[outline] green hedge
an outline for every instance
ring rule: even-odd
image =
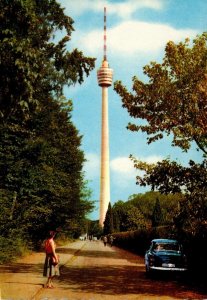
[[[5,237],[0,237],[0,264],[1,264],[13,261],[14,260],[17,258],[22,256],[29,251],[28,248],[29,248],[23,240],[19,237],[9,237],[11,238]]]
[[[119,247],[133,252],[139,255],[144,255],[146,251],[149,247],[151,240],[155,238],[174,238],[178,240],[182,243],[183,247],[188,259],[189,268],[192,272],[207,268],[207,242],[206,244],[207,236],[207,228],[202,228],[199,233],[195,234],[189,232],[181,231],[179,232],[174,230],[173,227],[166,226],[157,227],[145,230],[145,229],[134,231],[115,233],[113,234],[114,240],[114,245]]]
[[[116,233],[113,234],[114,240],[114,244],[120,247],[134,252],[140,255],[143,255],[148,248],[152,239],[157,238],[167,238],[172,237],[172,233],[169,237],[169,227],[163,226],[164,227],[160,227],[148,229],[144,229],[133,231],[126,232]]]

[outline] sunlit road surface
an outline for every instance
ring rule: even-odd
[[[124,299],[122,300],[141,299],[149,300],[190,299],[207,299],[207,295],[201,294],[189,288],[174,278],[164,278],[150,279],[146,278],[143,258],[113,247],[104,246],[102,242],[96,241],[83,241],[80,249],[68,261],[61,269],[61,276],[54,281],[55,289],[41,288],[33,299],[38,300],[97,300],[102,299],[113,300]],[[71,253],[70,244],[67,248],[59,249],[60,257]]]

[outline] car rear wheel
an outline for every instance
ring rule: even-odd
[[[146,263],[145,267],[146,273],[146,277],[149,278],[153,279],[155,274],[155,272],[149,268],[149,267]]]
[[[147,277],[148,276],[150,276],[152,272],[151,271],[148,265],[146,263],[145,268]]]

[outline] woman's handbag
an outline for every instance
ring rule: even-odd
[[[54,256],[52,256],[52,265],[56,266],[58,263],[59,258],[57,261]]]

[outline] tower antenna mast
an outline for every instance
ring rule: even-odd
[[[104,7],[104,60],[107,61],[107,47],[106,42],[107,38],[106,33],[106,7]]]
[[[113,77],[113,70],[109,68],[109,64],[108,63],[106,54],[107,50],[106,43],[106,7],[104,7],[104,54],[102,64],[100,68],[98,69],[97,74],[98,84],[102,89],[102,116],[101,121],[102,119],[101,134],[101,163],[100,186],[100,210],[99,223],[101,227],[103,227],[106,214],[110,200],[110,182],[109,159],[109,135],[108,112],[108,88],[112,85]]]

